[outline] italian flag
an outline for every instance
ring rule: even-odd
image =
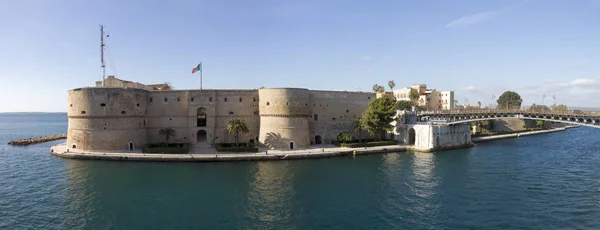
[[[192,69],[192,74],[195,74],[193,73],[200,71],[201,73],[202,69],[202,63],[199,64],[195,67]]]

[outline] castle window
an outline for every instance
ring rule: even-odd
[[[177,101],[178,102],[180,102],[180,98],[178,96]]]
[[[227,102],[227,97],[225,97],[224,100],[224,102]]]
[[[149,99],[149,102],[153,102],[153,98],[151,96]]]
[[[239,100],[239,102],[242,102],[242,97],[240,97]]]
[[[333,116],[332,120],[336,120],[335,116],[334,118]]]
[[[317,121],[318,119],[318,115],[316,114],[314,114],[314,121]]]
[[[253,101],[254,102],[256,102],[256,98],[254,96]]]
[[[315,105],[317,104],[313,104],[313,107],[317,106]]]
[[[191,101],[193,102],[194,101],[194,97],[191,97]]]
[[[70,108],[71,107],[74,105],[70,104]]]
[[[233,115],[235,113],[231,111],[230,110],[229,115]]]
[[[254,115],[259,115],[259,111],[254,111]]]
[[[213,101],[212,97],[209,97],[209,102],[212,102]]]
[[[346,110],[346,113],[349,113],[349,110]]]
[[[308,106],[308,103],[305,103],[305,106]]]
[[[74,149],[76,149],[76,144],[73,144],[72,147]]]
[[[370,98],[372,97],[368,97],[368,100],[372,99]]]
[[[146,125],[146,121],[144,119],[143,124],[144,128]]]
[[[266,105],[269,106],[271,104],[268,102],[266,102]]]
[[[136,106],[139,107],[140,105],[141,104],[137,103]]]
[[[105,107],[107,105],[105,103],[101,103],[100,105],[101,107]]]
[[[81,111],[81,114],[86,114],[86,111]]]
[[[172,121],[172,118],[169,118],[170,121]]]
[[[126,111],[121,111],[121,114],[126,114]]]
[[[167,102],[168,100],[168,98],[166,97],[164,97],[164,102]]]

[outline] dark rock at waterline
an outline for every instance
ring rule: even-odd
[[[19,146],[23,146],[28,145],[40,143],[57,140],[61,139],[65,139],[67,138],[67,134],[53,134],[55,135],[51,135],[33,138],[21,139],[8,142],[9,145]]]

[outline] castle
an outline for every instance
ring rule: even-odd
[[[178,134],[169,141],[207,147],[219,143],[230,143],[235,141],[235,137],[226,131],[227,121],[233,118],[242,118],[246,120],[250,132],[240,135],[239,141],[259,144],[274,149],[285,149],[306,148],[312,145],[330,143],[342,132],[352,132],[352,123],[359,119],[371,100],[376,98],[375,93],[336,91],[324,91],[295,88],[275,88],[216,90],[172,90],[168,84],[147,85],[123,80],[110,76],[103,81],[96,83],[96,87],[79,88],[68,91],[68,127],[67,144],[69,148],[87,150],[121,150],[132,151],[150,143],[157,143],[165,141],[158,133],[161,128],[172,128]]]

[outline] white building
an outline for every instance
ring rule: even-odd
[[[410,87],[403,88],[394,90],[393,94],[397,100],[401,100],[410,101],[410,94],[411,90],[415,89],[419,93],[419,97],[417,100],[417,106],[424,106],[436,110],[453,109],[455,106],[454,95],[454,91],[438,91],[435,89],[427,89],[426,84],[415,84]]]

